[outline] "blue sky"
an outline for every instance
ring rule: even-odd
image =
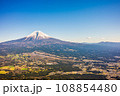
[[[49,35],[55,38],[57,38],[63,40],[77,42],[87,42],[91,43],[96,42],[105,41],[120,42],[120,0],[0,0],[0,42],[17,39],[20,38],[24,37],[30,34],[34,31],[36,30],[40,30]]]

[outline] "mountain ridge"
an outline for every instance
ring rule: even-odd
[[[94,59],[99,57],[103,57],[107,58],[110,57],[110,58],[115,56],[119,56],[120,54],[120,46],[118,46],[120,44],[113,43],[115,44],[98,43],[91,44],[77,43],[65,41],[60,40],[49,36],[44,34],[45,33],[38,32],[38,34],[37,31],[33,33],[35,34],[31,34],[25,37],[15,40],[13,40],[5,42],[0,43],[0,54],[4,55],[11,54],[16,54],[30,52],[37,51],[41,51],[62,56],[62,55],[69,56],[80,57],[84,56],[90,58],[94,58]],[[116,44],[117,46],[115,46]]]
[[[15,41],[19,42],[24,41],[22,42],[27,41],[38,41],[44,39],[51,39],[52,38],[53,40],[53,37],[49,36],[41,31],[35,31],[33,32],[29,35],[22,38],[8,41],[2,42],[0,42],[0,44],[12,42],[16,42]],[[97,43],[92,43],[82,42],[84,43],[80,42],[82,43],[77,42],[65,41],[64,42],[74,43],[81,44],[102,44],[100,45],[105,44],[120,44],[120,42],[111,42],[107,41],[107,42],[102,41]],[[54,39],[59,40],[59,39],[54,38]],[[62,39],[61,41],[63,41]]]

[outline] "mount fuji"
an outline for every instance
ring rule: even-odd
[[[33,33],[25,37],[15,40],[13,40],[5,42],[0,43],[0,55],[15,54],[30,52],[37,51],[41,51],[57,55],[64,56],[80,57],[84,56],[88,58],[97,59],[99,57],[103,57],[107,58],[108,57],[110,58],[116,56],[120,56],[120,43],[103,42],[92,44],[82,43],[78,43],[63,41],[52,37],[47,35],[40,31],[34,31]]]
[[[5,45],[5,46],[9,45],[23,47],[30,47],[39,46],[53,44],[61,44],[62,42],[62,44],[66,43],[64,44],[68,43],[68,42],[53,38],[47,35],[40,31],[34,31],[34,32],[27,36],[26,37],[15,40],[8,41],[6,42],[0,43],[0,45]]]
[[[34,32],[27,36],[16,40],[13,40],[5,42],[0,43],[0,54],[3,54],[1,55],[8,53],[14,53],[29,52],[31,50],[39,50],[40,48],[40,51],[42,47],[49,46],[47,47],[51,46],[53,47],[54,46],[59,46],[57,45],[61,46],[66,45],[72,45],[70,46],[75,45],[78,43],[73,43],[65,41],[60,40],[47,35],[40,31],[34,31]]]

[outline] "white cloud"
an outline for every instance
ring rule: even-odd
[[[92,37],[87,37],[87,39],[92,39]]]

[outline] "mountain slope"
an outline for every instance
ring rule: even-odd
[[[6,42],[0,43],[0,55],[14,54],[18,53],[38,51],[43,51],[49,53],[58,55],[63,56],[70,57],[75,57],[82,58],[80,57],[85,56],[87,58],[98,59],[100,57],[109,58],[113,58],[115,56],[120,56],[120,47],[119,47],[117,42],[117,44],[115,43],[109,44],[104,43],[90,44],[76,43],[64,41],[57,39],[56,39],[45,34],[39,31],[36,31],[31,34],[23,38]],[[114,47],[112,46],[113,44],[114,46]]]

